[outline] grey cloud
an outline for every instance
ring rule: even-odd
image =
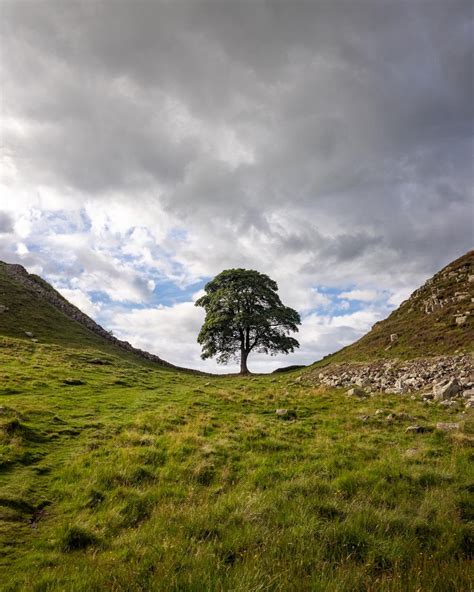
[[[8,234],[13,232],[13,219],[8,213],[0,211],[0,234]]]
[[[261,239],[273,257],[294,256],[301,273],[334,282],[368,274],[421,277],[468,249],[472,243],[472,104],[472,6],[468,0],[395,2],[330,0],[319,2],[116,2],[4,2],[3,46],[8,63],[5,76],[5,111],[27,127],[27,140],[12,127],[4,136],[8,149],[15,155],[20,174],[33,186],[73,187],[87,199],[120,190],[140,207],[140,196],[156,192],[167,211],[181,220],[191,234],[207,238],[214,252],[206,256],[217,265],[229,261],[252,259],[247,252],[224,254],[226,244]],[[215,134],[223,125],[253,156],[247,163],[226,162],[207,136]]]

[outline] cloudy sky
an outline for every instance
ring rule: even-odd
[[[1,114],[0,260],[23,264],[29,271],[41,274],[68,298],[115,334],[176,364],[225,371],[212,361],[202,363],[196,339],[204,314],[192,304],[208,280],[227,267],[245,267],[265,272],[278,282],[283,302],[301,311],[300,351],[291,356],[250,358],[249,369],[265,371],[290,363],[308,363],[355,340],[442,266],[473,247],[473,61],[473,3],[469,0],[408,0],[222,1],[178,0],[168,2],[0,0]]]

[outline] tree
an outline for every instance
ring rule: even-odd
[[[281,352],[287,354],[300,346],[297,340],[289,336],[289,332],[297,332],[301,320],[297,311],[283,305],[277,293],[278,289],[277,283],[265,275],[253,270],[239,269],[230,269],[223,271],[205,286],[206,294],[196,301],[195,305],[203,307],[206,312],[205,320],[198,337],[198,341],[202,346],[202,359],[217,357],[217,362],[223,364],[240,357],[241,374],[248,374],[247,359],[252,351],[274,354]]]

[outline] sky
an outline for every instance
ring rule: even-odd
[[[358,339],[441,267],[473,247],[473,2],[445,0],[186,1],[0,1],[0,260],[20,264],[51,282],[62,294],[114,334],[173,363],[222,373],[238,368],[201,360],[197,337],[205,312],[193,305],[207,281],[225,268],[240,267],[257,270],[277,280],[282,301],[301,312],[300,349],[288,356],[250,356],[249,370],[267,372],[288,364],[308,364]]]

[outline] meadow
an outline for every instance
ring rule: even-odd
[[[379,394],[356,401],[342,391],[317,388],[299,379],[301,372],[247,376],[200,376],[165,369],[111,348],[97,349],[95,344],[73,347],[6,337],[0,339],[0,590],[5,591],[259,591],[410,591],[443,592],[472,590],[473,508],[472,419],[458,410],[437,407],[408,396]],[[461,420],[461,430],[454,432],[405,433],[408,424]],[[392,412],[404,412],[413,419],[386,420]],[[285,416],[275,414],[280,407],[290,410]]]

